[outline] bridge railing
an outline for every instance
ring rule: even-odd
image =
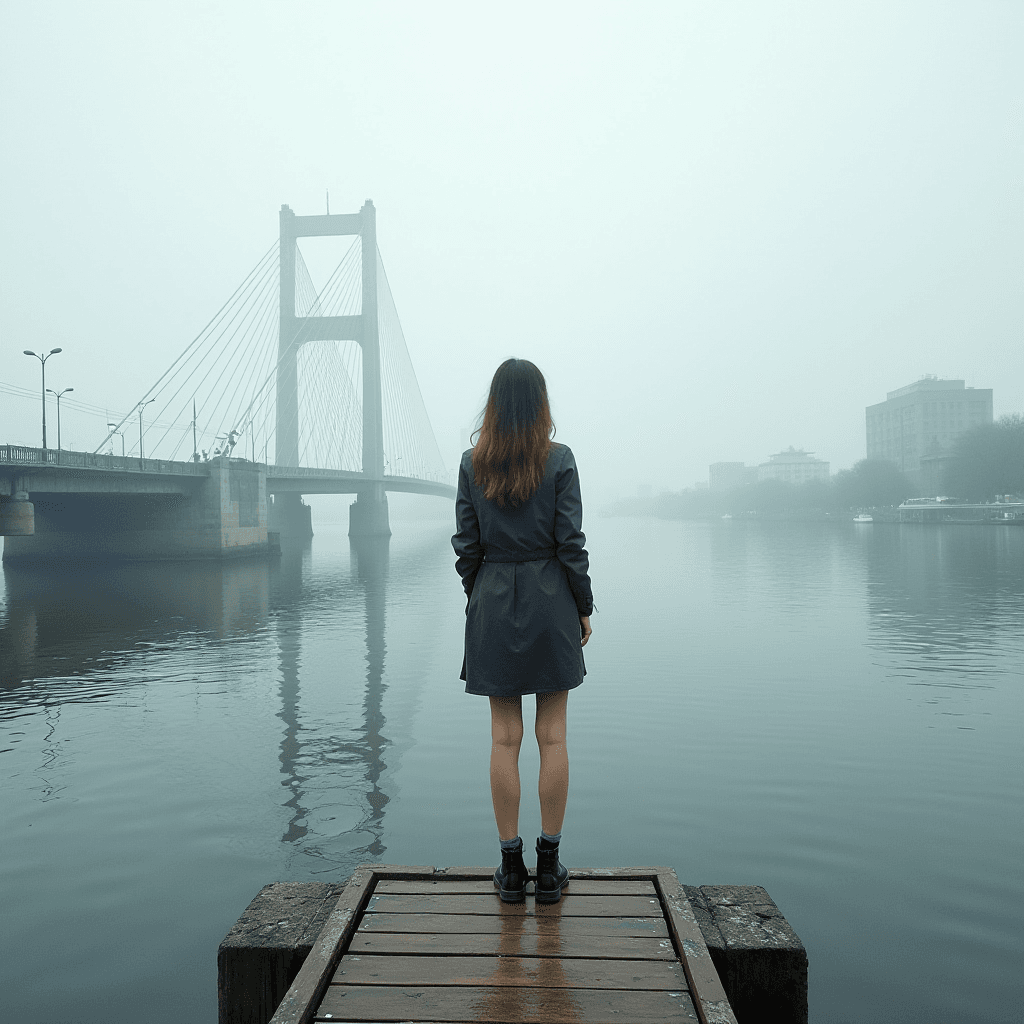
[[[204,463],[146,459],[128,456],[121,456],[50,449],[42,449],[13,445],[0,445],[0,465],[37,466],[46,466],[105,470],[117,472],[203,476],[209,472]]]
[[[116,472],[193,476],[207,476],[209,463],[146,459],[135,457],[51,449],[44,449],[15,445],[0,445],[0,466],[45,467],[75,468]],[[359,471],[270,465],[266,469],[269,477],[324,479],[329,478],[346,479],[361,478],[363,474]],[[385,473],[385,479],[421,480],[454,487],[453,473],[421,471],[414,474]],[[230,459],[231,464],[260,465],[240,459]]]
[[[267,466],[267,474],[271,477],[312,478],[328,478],[332,477],[342,479],[362,478],[362,473],[358,471],[333,469],[321,469],[305,467],[297,467],[281,466],[272,464]]]

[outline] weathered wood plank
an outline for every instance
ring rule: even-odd
[[[440,985],[565,987],[599,989],[687,990],[683,967],[677,962],[639,960],[519,958],[514,956],[446,956],[442,957],[347,955],[341,959],[331,984],[390,985],[409,987]]]
[[[556,934],[519,934],[508,932],[499,934],[393,933],[367,933],[360,930],[350,940],[348,950],[354,955],[371,954],[469,955],[544,956],[674,960],[676,955],[670,939],[638,936],[563,936]]]
[[[570,879],[580,878],[597,879],[628,879],[652,881],[660,868],[656,867],[639,866],[641,867],[609,868],[570,868]],[[434,877],[438,879],[491,879],[496,863],[488,866],[454,866],[435,870]]]
[[[495,890],[492,894],[461,894],[439,895],[396,894],[372,895],[367,907],[367,913],[426,913],[499,915],[506,916],[526,916],[546,914],[550,916],[661,917],[663,913],[659,899],[655,896],[597,896],[577,895],[566,889],[560,902],[553,904],[537,904],[532,899],[519,903],[503,903]]]
[[[526,1020],[555,1024],[594,1021],[621,1024],[632,1022],[695,1021],[699,1024],[736,1024],[675,871],[664,868],[591,869],[571,872],[569,889],[559,904],[503,904],[491,884],[492,867],[435,869],[363,864],[350,879],[336,909],[271,1024],[309,1024],[319,999],[317,1021],[487,1021],[491,1024]],[[395,970],[406,960],[411,970],[429,973],[412,983],[329,984],[344,954],[353,965],[376,956]],[[633,989],[605,987],[607,979],[585,984],[587,966],[611,961],[625,972],[620,978],[637,980],[659,970],[682,973],[698,1004],[695,1009],[686,987]],[[434,915],[461,919],[476,931],[374,932],[374,920],[382,927],[399,927],[396,915]],[[620,934],[619,927],[645,930],[629,918],[645,920],[663,930],[660,934]],[[365,909],[367,927],[356,932],[355,923]],[[396,891],[370,891],[397,882]],[[436,984],[458,970],[451,985]],[[490,978],[505,979],[500,983],[470,984]],[[467,970],[457,967],[460,961],[470,962]]]
[[[458,893],[465,894],[489,894],[495,891],[492,879],[478,880],[380,880],[374,890],[375,894],[425,894],[434,895]],[[657,895],[653,882],[639,880],[618,879],[599,880],[570,878],[570,890],[573,895],[638,895],[652,897]],[[528,892],[533,891],[530,885]]]
[[[374,1021],[486,1022],[490,1024],[518,1024],[523,1021],[544,1024],[688,1024],[698,1021],[688,993],[682,990],[638,992],[603,990],[495,986],[491,987],[400,987],[331,985],[314,1019],[327,1022],[333,1018],[345,1021]]]
[[[358,932],[372,932],[478,934],[500,934],[509,928],[509,918],[499,915],[450,915],[441,913],[411,914],[368,913],[363,916]],[[669,933],[665,919],[652,917],[613,918],[593,917],[551,917],[532,915],[513,918],[518,934],[605,935],[637,935],[667,937]]]
[[[665,910],[665,916],[673,941],[681,956],[688,983],[701,1024],[738,1024],[689,902],[674,870],[669,867],[658,868],[656,882]]]

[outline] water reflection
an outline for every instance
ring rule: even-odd
[[[991,685],[973,677],[988,676],[995,670],[994,659],[1021,642],[1020,624],[1024,616],[1024,596],[1020,580],[1024,579],[1024,530],[1009,526],[908,525],[874,528],[862,547],[868,571],[867,597],[872,647],[900,655],[900,674],[912,677],[917,684],[968,687]]]
[[[383,843],[384,810],[389,800],[380,783],[387,766],[384,754],[391,743],[384,733],[386,721],[382,705],[387,688],[384,678],[386,654],[386,603],[389,568],[389,537],[351,539],[351,565],[349,581],[335,581],[329,596],[336,611],[349,609],[362,598],[366,665],[360,724],[338,722],[318,731],[302,721],[313,716],[312,709],[301,709],[302,611],[303,576],[311,566],[310,546],[284,546],[279,572],[280,587],[274,589],[283,606],[277,621],[280,717],[284,725],[279,754],[290,817],[282,839],[285,843],[301,843],[304,853],[330,860],[326,847],[335,837],[309,835],[310,805],[318,801],[323,780],[328,779],[336,786],[342,778],[348,791],[359,789],[365,812],[352,832],[367,835],[367,843],[346,852],[348,858],[380,860],[386,849]]]
[[[889,677],[912,679],[916,685],[972,687],[990,684],[996,662],[1005,670],[1007,654],[1020,656],[1022,644],[1020,624],[1024,619],[1024,529],[1012,525],[900,524],[877,523],[862,527],[851,524],[739,523],[713,524],[708,533],[707,581],[720,608],[749,610],[745,627],[748,643],[769,642],[780,636],[791,636],[799,645],[806,623],[831,620],[847,638],[866,627],[868,647],[884,654]]]
[[[139,643],[166,642],[184,633],[203,633],[215,638],[251,633],[266,625],[269,607],[269,564],[265,560],[246,560],[237,562],[113,564],[52,569],[3,566],[6,600],[0,620],[0,684],[9,689],[29,680],[66,691],[68,678],[123,666]]]
[[[356,576],[364,592],[367,676],[363,707],[364,719],[362,733],[358,746],[366,760],[368,789],[366,795],[372,813],[362,827],[373,834],[373,841],[364,851],[378,861],[386,851],[382,841],[384,809],[389,799],[380,788],[380,779],[385,768],[384,753],[390,742],[384,736],[385,717],[381,708],[385,691],[384,672],[386,651],[385,628],[386,591],[389,572],[389,537],[371,537],[351,541],[356,563]]]
[[[473,1007],[474,1019],[485,1021],[491,1020],[568,1022],[586,1020],[586,1015],[565,975],[562,958],[575,952],[563,942],[561,931],[563,903],[548,907],[534,904],[534,915],[527,915],[524,904],[501,905],[499,913],[498,960],[494,970],[479,979],[483,995]]]

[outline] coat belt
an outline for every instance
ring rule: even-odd
[[[484,562],[507,563],[520,563],[538,561],[545,561],[557,556],[557,548],[546,548],[514,555],[499,555],[488,552],[484,556]]]

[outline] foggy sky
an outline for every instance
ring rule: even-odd
[[[547,376],[559,438],[572,446],[594,494],[690,486],[718,459],[759,463],[788,444],[814,451],[837,471],[865,456],[864,407],[928,372],[994,388],[995,413],[1023,411],[1021,147],[1024,8],[1018,2],[552,4],[90,3],[0,5],[0,182],[4,203],[0,272],[0,383],[37,389],[40,369],[21,349],[65,348],[48,363],[47,385],[117,414],[128,410],[193,338],[273,242],[282,202],[299,214],[322,213],[328,187],[332,212],[355,212],[368,197],[376,204],[380,247],[440,450],[454,467],[461,428],[471,425],[496,364],[511,354],[535,360]],[[0,442],[39,444],[38,404],[0,391]],[[104,419],[64,406],[64,446],[92,450],[105,435]],[[329,255],[302,244],[315,277],[325,278]]]

